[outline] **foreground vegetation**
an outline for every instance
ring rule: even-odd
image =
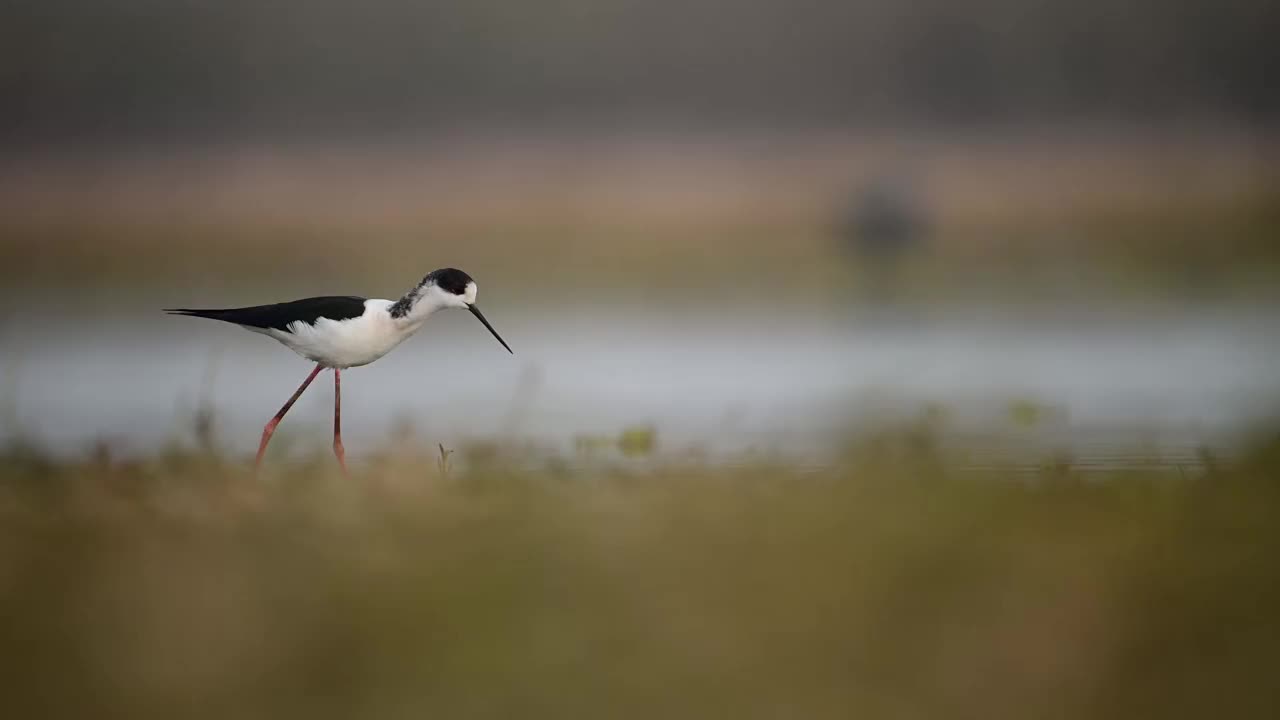
[[[0,676],[11,717],[550,717],[895,717],[1275,717],[1280,705],[1275,676],[1280,622],[1280,441],[1194,475],[1158,469],[1109,478],[1076,476],[1059,466],[1031,475],[959,468],[928,450],[883,440],[857,445],[833,468],[805,470],[764,462],[727,466],[650,462],[516,463],[494,457],[456,464],[400,454],[376,459],[345,482],[323,456],[252,479],[238,463],[178,452],[136,463],[96,458],[68,465],[15,449],[0,460]]]

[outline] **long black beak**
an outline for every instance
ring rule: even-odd
[[[476,305],[472,304],[469,307],[470,312],[479,320],[508,351],[509,353],[514,354],[511,349],[487,320]]]

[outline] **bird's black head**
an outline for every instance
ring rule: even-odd
[[[443,268],[432,271],[424,279],[422,284],[433,284],[449,294],[460,296],[466,296],[469,283],[473,283],[472,279],[466,272],[453,268]]]
[[[475,303],[477,288],[476,284],[468,274],[455,268],[445,268],[432,271],[427,275],[415,293],[415,297],[420,298],[423,290],[430,294],[434,293],[437,298],[437,307],[454,307],[467,309],[479,320],[508,351],[512,352],[510,348],[479,310]]]

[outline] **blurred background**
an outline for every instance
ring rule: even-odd
[[[228,447],[249,448],[264,419],[307,371],[289,352],[233,328],[162,316],[157,308],[241,306],[327,293],[396,298],[433,267],[459,266],[478,279],[489,314],[518,352],[508,358],[466,318],[443,317],[394,356],[349,378],[352,449],[409,425],[439,440],[504,432],[564,444],[577,433],[647,422],[707,447],[811,447],[818,432],[943,402],[957,427],[1007,423],[1011,406],[1030,406],[1076,442],[1120,432],[1173,446],[1209,442],[1276,409],[1280,378],[1273,370],[1280,218],[1275,34],[1280,13],[1261,2],[921,2],[649,2],[281,3],[57,0],[4,10],[0,188],[4,431],[73,452],[100,440],[144,450],[174,435],[173,422],[196,406],[215,409]],[[313,393],[291,424],[323,420],[324,393]]]
[[[166,716],[203,700],[211,717],[491,715],[847,717],[852,706],[873,717],[1203,715],[1280,707],[1263,676],[1275,665],[1275,443],[1260,461],[1250,445],[1280,414],[1280,5],[1256,0],[746,0],[513,2],[45,0],[0,8],[0,526],[0,598],[6,603],[7,676],[36,714]],[[161,314],[162,307],[238,307],[331,293],[396,298],[432,269],[453,266],[477,278],[484,312],[516,352],[509,357],[471,317],[443,313],[387,358],[344,376],[346,450],[377,492],[365,497],[329,475],[329,387],[307,393],[276,435],[265,501],[212,492],[241,477],[264,424],[310,367],[273,342],[231,326]],[[959,474],[1002,482],[928,485]]]

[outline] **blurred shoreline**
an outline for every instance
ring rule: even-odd
[[[131,147],[95,155],[23,156],[0,165],[0,274],[10,281],[72,282],[137,284],[149,280],[143,269],[162,265],[182,282],[198,279],[203,269],[230,270],[220,258],[236,258],[245,279],[276,276],[298,262],[302,272],[377,273],[387,252],[408,263],[469,265],[509,283],[520,277],[509,269],[539,259],[549,274],[595,272],[624,284],[632,273],[674,273],[684,263],[700,272],[759,270],[782,265],[779,281],[801,283],[805,270],[821,271],[837,255],[836,218],[850,194],[885,173],[906,177],[927,205],[936,230],[927,260],[960,266],[1096,261],[1104,266],[1168,268],[1180,264],[1258,271],[1279,266],[1274,238],[1280,224],[1280,146],[1277,136],[1246,133],[1064,133],[896,135],[748,133],[717,135],[610,134],[454,137],[340,144],[247,145]]]

